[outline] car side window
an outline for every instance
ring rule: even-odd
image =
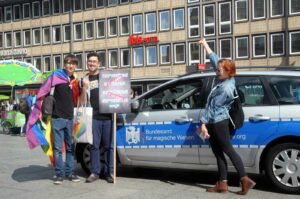
[[[298,77],[280,77],[272,76],[274,77],[270,77],[269,82],[271,88],[279,104],[281,105],[300,104],[300,81]]]
[[[190,109],[199,108],[202,104],[203,99],[201,93],[203,85],[203,81],[200,79],[194,79],[192,80],[184,81],[180,81],[170,85],[158,90],[152,94],[144,98],[143,106],[142,110],[154,110],[175,109]]]
[[[270,105],[269,99],[266,93],[263,85],[259,77],[257,76],[238,76],[240,77],[235,77],[236,83],[236,87],[241,100],[243,106],[257,106]]]

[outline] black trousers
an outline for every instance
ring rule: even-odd
[[[246,175],[244,167],[242,160],[235,150],[234,149],[231,143],[230,136],[229,128],[228,125],[230,121],[228,119],[217,123],[211,124],[207,124],[207,128],[210,135],[209,141],[213,152],[215,156],[217,161],[218,171],[218,176],[219,180],[227,180],[227,173],[228,175],[227,167],[228,167],[226,159],[224,154],[226,154],[232,162],[238,173],[240,177],[241,178],[245,176]]]

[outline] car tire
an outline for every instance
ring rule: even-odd
[[[300,145],[295,143],[283,143],[272,147],[269,151],[266,158],[266,173],[269,178],[274,185],[282,191],[290,193],[300,193]]]
[[[77,147],[76,152],[78,161],[79,161],[83,170],[89,175],[91,173],[90,170],[90,157],[91,159],[90,152],[90,145],[88,144],[79,144]],[[100,154],[101,168],[101,172],[99,173],[103,174],[104,168],[104,150],[100,149]]]

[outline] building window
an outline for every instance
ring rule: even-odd
[[[277,56],[284,55],[285,53],[285,46],[284,37],[284,33],[278,33],[276,34],[271,34],[271,56]]]
[[[253,36],[253,57],[265,57],[266,55],[266,36],[264,35],[259,35],[257,36]]]
[[[2,7],[0,7],[0,22],[3,22],[3,14]]]
[[[93,21],[91,22],[85,22],[85,39],[93,39],[94,35],[94,23]]]
[[[23,31],[24,37],[24,46],[27,46],[31,45],[31,31],[29,30],[25,30]]]
[[[175,64],[184,63],[185,63],[185,44],[183,43],[179,43],[181,44],[174,44],[174,60]]]
[[[159,19],[160,23],[160,31],[163,31],[170,30],[170,11],[166,10],[168,11],[163,11],[159,12],[160,20]]]
[[[71,29],[70,25],[65,25],[63,26],[64,32],[64,42],[70,41],[71,39]]]
[[[108,31],[108,35],[109,37],[116,36],[117,36],[117,18],[111,18],[113,19],[108,19],[108,28],[109,26]]]
[[[200,62],[199,47],[198,43],[196,42],[193,42],[189,43],[189,62],[190,66],[192,64],[198,64]]]
[[[62,68],[61,57],[61,55],[54,55],[53,58],[53,69],[57,69]]]
[[[0,48],[3,48],[3,35],[4,34],[0,33]]]
[[[97,38],[104,38],[105,36],[105,21],[103,20],[98,20],[100,21],[96,21],[97,28],[96,30]]]
[[[96,6],[97,8],[102,7],[106,6],[105,5],[105,2],[104,1],[106,0],[96,0]]]
[[[189,37],[199,37],[200,33],[199,35],[199,7],[192,7],[188,8],[188,29]]]
[[[120,34],[123,35],[128,35],[129,33],[130,26],[129,22],[130,24],[129,20],[129,16],[125,16],[127,17],[120,17]]]
[[[136,66],[143,66],[144,59],[143,55],[144,55],[143,51],[143,47],[136,47],[138,48],[133,48],[133,61],[134,61],[133,65]]]
[[[33,12],[32,16],[35,18],[40,16],[40,2],[38,1],[34,2],[32,4],[32,14]]]
[[[40,45],[41,43],[41,34],[40,29],[33,29],[33,45]]]
[[[55,14],[56,14],[60,13],[61,7],[60,1],[61,3],[61,1],[54,0],[53,2],[52,0],[53,12]]]
[[[174,24],[173,28],[176,29],[183,29],[184,27],[184,9],[175,9],[173,12],[173,19],[174,23],[173,21]]]
[[[41,61],[41,57],[33,57],[33,64],[36,68],[42,72]]]
[[[6,6],[4,12],[4,17],[5,21],[11,21],[12,19],[12,7],[10,6]]]
[[[210,5],[207,5],[203,6],[204,24],[204,36],[216,35],[215,34],[215,8],[214,4]]]
[[[27,63],[31,64],[32,62],[32,58],[28,57],[27,57],[22,60],[26,63]]]
[[[121,67],[129,67],[130,65],[130,49],[121,49]]]
[[[285,15],[284,14],[284,0],[271,0],[270,5],[271,3],[270,7],[271,7],[270,11],[271,17],[276,17]]]
[[[31,8],[29,3],[25,3],[24,5],[23,3],[23,18],[26,19],[30,18],[31,14],[30,16],[31,10]]]
[[[231,43],[232,43],[231,39],[220,39],[220,57],[222,58],[231,59],[232,57],[232,47]]]
[[[118,5],[116,4],[118,4],[118,0],[108,0],[108,6]]]
[[[127,4],[129,1],[130,0],[120,0],[120,4]]]
[[[231,3],[229,2],[225,2],[227,3],[220,3],[219,5],[219,9],[220,25],[219,30],[220,34],[230,34],[231,32]]]
[[[21,31],[18,31],[14,32],[14,41],[15,45],[13,46],[17,47],[20,47],[22,45],[21,36]]]
[[[238,37],[240,38],[236,38],[236,58],[247,58],[249,57],[248,48],[249,50],[248,43],[248,37]]]
[[[21,18],[21,6],[19,5],[15,5],[13,6],[14,10],[14,20],[20,20]]]
[[[82,10],[82,0],[74,0],[73,7],[74,5],[74,10],[77,11]]]
[[[252,3],[252,15],[253,19],[261,19],[265,18],[265,0],[253,0]]]
[[[213,52],[217,52],[216,45],[216,41],[214,40],[207,40],[207,43],[209,47],[210,47]],[[210,61],[209,57],[205,50],[204,51],[204,61],[205,63],[209,63]]]
[[[156,13],[147,13],[146,16],[146,32],[148,33],[152,32],[156,32]]]
[[[290,39],[289,38],[290,46],[289,44],[290,48],[290,54],[300,54],[300,31],[296,31],[298,32],[291,32],[289,33],[289,37]]]
[[[87,10],[88,9],[92,9],[93,7],[93,0],[87,0],[83,1],[85,2],[85,9]]]
[[[50,27],[45,27],[47,28],[43,28],[43,44],[50,44],[51,42],[51,40]]]
[[[146,46],[147,60],[147,65],[157,65],[157,50],[156,46],[148,46],[147,48]]]
[[[300,1],[298,0],[289,0],[289,14],[291,15],[295,14],[299,14],[300,12]]]
[[[238,22],[243,21],[247,21],[248,19],[248,12],[249,14],[248,5],[248,0],[238,0],[236,1],[235,2],[235,21]]]
[[[51,57],[50,56],[47,56],[43,57],[43,62],[44,72],[52,71],[51,70]]]
[[[118,50],[110,50],[108,51],[109,53],[109,68],[118,67]]]
[[[53,29],[53,41],[54,43],[58,43],[61,42],[61,27],[59,26],[54,26]]]
[[[83,30],[82,29],[82,24],[80,23],[78,24],[74,24],[74,39],[75,41],[82,40],[83,31],[82,33]]]
[[[42,9],[43,16],[47,16],[50,15],[51,9],[50,4],[50,0],[43,0],[43,4]]]
[[[82,53],[75,53],[75,56],[78,60],[78,64],[76,68],[76,70],[82,70],[83,68],[84,63],[83,62],[83,57]]]
[[[141,14],[139,15],[134,15],[133,18],[133,34],[143,33],[142,32],[143,25],[142,22],[142,16]]]
[[[188,0],[188,4],[189,3],[199,2],[199,0]]]
[[[71,0],[63,0],[63,12],[67,12],[71,11],[72,4]]]
[[[11,48],[12,46],[12,33],[10,32],[6,32],[5,35],[5,47],[7,48]]]
[[[106,66],[106,51],[98,51],[98,52],[100,59],[100,66],[101,68],[105,68]]]
[[[170,45],[160,45],[160,64],[169,64],[171,59],[171,56]]]

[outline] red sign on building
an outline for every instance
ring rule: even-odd
[[[128,43],[129,41],[129,45],[134,45],[147,44],[158,43],[159,41],[157,36],[146,37],[144,38],[140,36],[136,35],[131,35],[130,37],[129,35]]]

